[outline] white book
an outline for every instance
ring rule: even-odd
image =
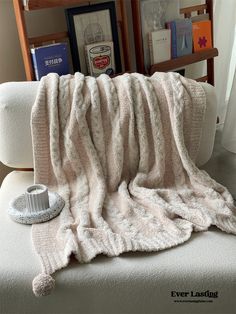
[[[149,42],[150,54],[151,64],[154,64],[169,60],[171,59],[171,30],[169,29],[163,29],[149,33]]]

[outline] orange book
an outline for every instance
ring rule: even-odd
[[[201,21],[192,23],[193,37],[193,44],[194,52],[200,51],[205,49],[212,48],[212,40],[211,25],[211,21],[209,20],[205,20]]]

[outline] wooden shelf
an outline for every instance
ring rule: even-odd
[[[26,1],[27,5],[23,6],[22,0],[13,0],[14,9],[19,36],[27,80],[31,81],[35,79],[35,76],[32,61],[30,50],[31,46],[40,46],[47,42],[49,43],[53,43],[67,40],[68,36],[67,31],[52,34],[40,35],[36,37],[29,38],[25,19],[25,12],[27,11],[44,9],[49,8],[65,7],[69,7],[77,5],[89,5],[95,2],[94,0],[90,1],[91,0],[30,0]],[[122,46],[121,55],[123,55],[123,71],[130,71],[131,67],[131,63],[129,43],[128,32],[128,26],[125,1],[123,0],[116,0],[116,12],[118,28],[121,42]]]
[[[28,11],[33,10],[43,9],[50,8],[60,7],[78,5],[84,4],[88,4],[92,1],[84,0],[43,0],[29,0],[27,5],[25,7],[24,5],[24,10]]]
[[[207,74],[197,79],[199,81],[206,81],[214,86],[214,57],[218,56],[218,50],[214,48],[191,54],[192,55],[184,56],[179,58],[173,59],[160,63],[153,65],[148,69],[145,64],[144,48],[143,44],[142,27],[141,15],[142,15],[140,3],[140,0],[131,0],[132,11],[134,40],[136,52],[136,60],[137,72],[150,75],[157,71],[166,72],[171,71],[175,69],[183,67],[187,65],[201,61],[206,60],[207,64]],[[212,38],[214,38],[213,33],[213,0],[206,0],[202,4],[186,7],[180,9],[180,14],[184,16],[184,18],[190,18],[193,16],[208,13],[211,21],[211,30]],[[215,45],[212,43],[213,47]]]
[[[35,37],[29,38],[28,39],[30,45],[40,45],[45,42],[56,42],[66,40],[64,39],[68,38],[68,32],[66,31],[64,32],[63,32],[51,34]]]
[[[204,11],[207,10],[207,4],[199,4],[201,5],[197,5],[184,8],[180,9],[180,14],[182,14],[186,17],[192,18],[191,17],[192,12],[197,12],[197,14],[204,14]]]
[[[173,59],[162,62],[151,66],[149,72],[150,75],[157,71],[161,72],[165,72],[170,71],[177,68],[183,67],[187,65],[212,58],[218,56],[218,52],[217,48],[210,48],[212,49],[208,49],[188,55]]]

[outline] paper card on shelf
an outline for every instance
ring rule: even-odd
[[[113,42],[111,41],[105,41],[103,42],[99,42],[91,44],[85,46],[85,52],[87,64],[88,71],[91,76],[95,76],[96,77],[103,73],[105,73],[109,75],[111,75],[115,74],[115,68],[114,51]]]
[[[211,25],[211,21],[209,20],[205,20],[207,21],[201,21],[192,23],[193,35],[193,40],[194,52],[200,51],[206,49],[212,48],[212,40]]]
[[[150,54],[151,64],[154,64],[169,60],[171,59],[171,33],[170,29],[163,29],[149,33],[149,44]]]

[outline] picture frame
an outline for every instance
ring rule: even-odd
[[[115,65],[115,73],[121,73],[122,69],[118,33],[116,13],[115,2],[111,1],[109,2],[101,3],[90,5],[71,8],[66,9],[65,11],[68,29],[73,67],[75,72],[79,71],[87,75],[88,73],[86,62],[85,47],[86,44],[105,41],[113,41]]]

